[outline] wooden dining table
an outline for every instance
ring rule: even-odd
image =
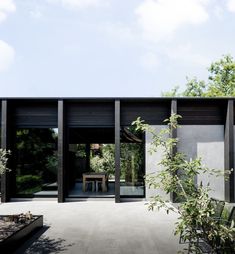
[[[97,172],[99,173],[93,172],[86,172],[88,173],[83,173],[83,190],[85,193],[86,187],[86,181],[89,181],[93,180],[91,181],[100,180],[102,183],[102,192],[107,192],[107,187],[106,183],[107,179],[107,173],[105,172]]]

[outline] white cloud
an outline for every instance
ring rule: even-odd
[[[141,63],[144,68],[145,69],[151,72],[155,72],[157,67],[159,66],[159,62],[158,58],[156,54],[152,52],[148,52],[144,55],[143,55],[141,59]]]
[[[105,6],[108,4],[108,0],[47,0],[47,2],[55,4],[60,4],[64,7],[70,9],[82,9],[90,7],[94,7]]]
[[[32,18],[36,19],[40,19],[42,16],[42,12],[40,10],[36,9],[34,10],[30,10],[29,13]]]
[[[227,3],[227,9],[232,12],[235,12],[235,0],[228,0]]]
[[[171,37],[179,28],[185,25],[197,25],[208,21],[209,15],[206,8],[209,3],[209,0],[144,0],[137,8],[134,13],[137,15],[138,23],[143,30],[144,35],[147,40],[157,41],[163,39],[167,39]]]
[[[15,51],[13,47],[12,47],[4,41],[0,40],[0,72],[7,71],[13,62],[14,60],[15,55]]]
[[[223,7],[219,5],[215,5],[214,10],[213,8],[213,12],[215,16],[216,17],[221,20],[223,18],[224,14],[224,8]]]
[[[103,31],[116,41],[124,42],[126,44],[129,42],[133,43],[134,40],[137,40],[136,35],[134,32],[134,31],[133,27],[119,23],[106,23],[99,27],[100,30]]]
[[[189,43],[188,43],[184,45],[179,45],[174,47],[168,48],[166,49],[166,53],[169,58],[175,60],[187,63],[187,64],[191,64],[200,66],[205,67],[209,66],[211,59],[210,59],[203,55],[199,53],[195,53],[191,44]]]
[[[7,17],[8,14],[14,12],[16,9],[16,7],[13,1],[14,0],[0,0],[0,23],[4,21]]]

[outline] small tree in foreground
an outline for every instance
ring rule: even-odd
[[[208,168],[203,165],[200,158],[196,158],[189,161],[186,158],[185,154],[174,151],[178,142],[178,138],[172,138],[171,133],[178,128],[178,120],[181,116],[173,113],[170,118],[163,121],[168,124],[168,128],[162,129],[158,134],[154,129],[139,118],[133,122],[137,130],[150,133],[152,136],[152,140],[150,153],[156,152],[160,147],[163,152],[162,158],[158,166],[162,168],[158,173],[151,174],[146,177],[146,182],[150,188],[159,189],[168,194],[174,193],[181,202],[178,210],[169,204],[169,200],[164,199],[160,194],[153,197],[149,204],[149,210],[164,208],[168,214],[171,211],[179,213],[179,217],[176,223],[175,232],[176,235],[180,235],[184,241],[190,241],[191,243],[188,250],[189,253],[199,253],[198,247],[195,243],[201,236],[201,231],[197,230],[199,228],[207,228],[206,235],[207,239],[213,249],[216,250],[218,246],[218,238],[220,246],[221,245],[226,242],[226,246],[233,241],[235,232],[234,229],[221,225],[221,226],[211,220],[212,217],[215,212],[210,202],[209,192],[210,190],[210,185],[204,186],[200,182],[199,186],[195,184],[195,179],[199,174],[208,173],[212,175],[217,175],[221,174],[220,171]]]
[[[8,157],[10,155],[10,151],[5,149],[0,148],[0,176],[5,173],[5,172],[11,170],[7,167]]]

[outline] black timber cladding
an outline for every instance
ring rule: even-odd
[[[86,126],[84,127],[106,126],[110,126],[114,127],[114,100],[112,103],[111,101],[105,102],[99,101],[95,102],[91,101],[79,101],[77,102],[67,102],[66,106],[67,110],[67,123],[69,127],[81,127]]]
[[[232,100],[228,100],[227,105],[227,113],[225,127],[225,131],[224,152],[225,168],[226,170],[230,170],[234,168],[234,101]],[[229,175],[229,179],[225,179],[225,201],[230,202],[234,203],[235,201],[235,176],[234,171],[233,169]]]
[[[86,127],[81,127],[79,128],[70,128],[69,131],[69,144],[77,144],[82,143],[80,144],[91,143],[89,144],[96,143],[94,144],[98,143],[113,144],[114,142],[114,128],[112,127],[101,127],[103,128],[97,127],[88,128]]]
[[[63,100],[65,103],[66,123],[68,127],[114,127],[114,99],[79,99],[81,98],[68,99],[68,98]],[[11,106],[11,117],[16,127],[23,128],[45,127],[52,128],[57,127],[57,103],[58,99],[54,98],[50,99],[49,98],[41,99],[37,98],[33,99],[14,99],[12,98],[7,100]],[[213,99],[195,98],[191,99],[187,98],[177,98],[178,106],[177,112],[183,117],[179,124],[191,125],[196,124],[209,125],[224,124],[225,122],[227,99]],[[129,125],[139,116],[149,124],[158,125],[162,124],[163,120],[170,116],[171,100],[170,98],[145,98],[130,98],[132,99],[120,98],[121,116],[121,126],[125,126]]]
[[[159,125],[163,124],[163,121],[170,116],[170,112],[171,108],[170,100],[155,100],[151,101],[145,100],[147,101],[121,101],[121,126],[127,126],[129,125],[135,120],[139,117],[147,123],[153,125]]]
[[[24,101],[17,101],[16,103],[12,103],[11,107],[12,107],[11,111],[13,114],[14,124],[19,128],[56,128],[58,124],[57,123],[57,102],[49,101],[38,100],[32,101],[27,101],[22,100]]]
[[[224,125],[226,116],[227,104],[227,100],[207,100],[199,99],[189,100],[185,99],[187,100],[178,100],[178,106],[177,110],[178,114],[182,116],[182,119],[178,122],[182,125]]]

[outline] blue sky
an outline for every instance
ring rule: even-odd
[[[73,97],[109,97],[160,96],[162,91],[167,91],[178,84],[183,90],[186,80],[186,76],[192,77],[196,76],[200,79],[206,79],[208,75],[207,68],[211,62],[228,53],[235,57],[235,0],[129,0],[125,1],[111,0],[0,0],[0,85],[1,97],[8,96]]]

